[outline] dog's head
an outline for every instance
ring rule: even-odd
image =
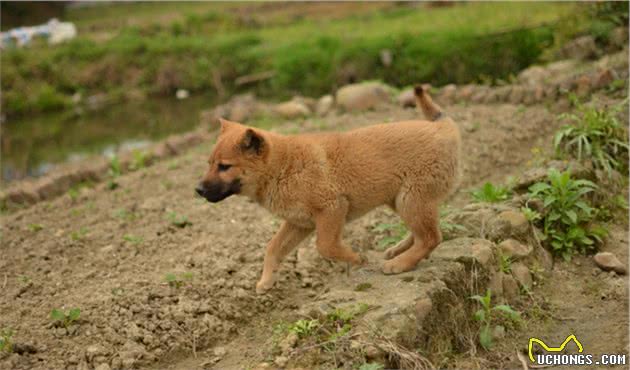
[[[208,161],[209,168],[205,176],[195,189],[198,194],[211,202],[218,202],[234,194],[241,194],[251,196],[255,196],[259,178],[269,151],[269,144],[264,132],[233,122],[221,119],[221,130],[212,153]]]

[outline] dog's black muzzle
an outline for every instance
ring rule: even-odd
[[[240,180],[235,180],[230,183],[216,182],[212,182],[204,181],[199,183],[195,189],[196,193],[210,202],[215,203],[220,201],[232,195],[240,193]]]

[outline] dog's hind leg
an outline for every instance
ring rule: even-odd
[[[384,257],[387,261],[395,257],[409,249],[413,244],[414,240],[413,233],[410,233],[407,237],[398,243],[394,246],[389,248],[385,251]]]
[[[438,205],[436,202],[426,201],[427,197],[416,197],[408,196],[399,213],[399,214],[413,233],[413,244],[405,251],[390,260],[385,262],[383,266],[383,272],[386,274],[396,274],[414,269],[418,262],[429,255],[434,248],[440,243],[442,239],[439,227],[439,218]]]
[[[322,210],[315,218],[316,230],[316,244],[318,251],[324,258],[351,263],[355,265],[359,265],[366,261],[349,247],[343,244],[341,238],[342,230],[346,220],[347,210],[347,202],[341,202],[334,208]]]
[[[260,294],[264,293],[272,287],[274,282],[274,274],[283,259],[287,255],[305,239],[314,230],[307,228],[301,228],[285,221],[279,230],[267,245],[264,259],[264,263],[262,275],[256,286],[256,292]]]

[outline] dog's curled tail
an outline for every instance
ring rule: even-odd
[[[425,88],[420,85],[416,85],[414,89],[417,104],[422,110],[427,119],[432,121],[436,121],[443,117],[443,113],[441,108],[436,104],[428,94]]]

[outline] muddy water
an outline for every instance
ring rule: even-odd
[[[210,107],[216,102],[209,97],[199,96],[183,100],[167,99],[150,99],[140,102],[127,102],[114,105],[92,112],[66,112],[18,118],[3,123],[1,135],[1,157],[2,181],[7,182],[18,179],[40,176],[52,170],[56,165],[68,161],[77,161],[94,154],[108,154],[120,149],[140,148],[169,135],[190,130],[199,123],[199,111]]]

